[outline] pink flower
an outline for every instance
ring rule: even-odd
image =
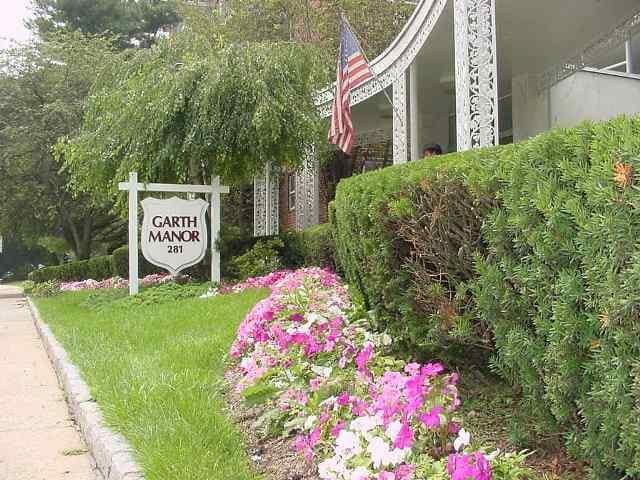
[[[342,420],[340,420],[330,431],[330,433],[332,437],[337,438],[342,430],[346,427],[346,423]]]
[[[358,399],[356,399],[352,404],[352,413],[357,416],[362,416],[366,414],[369,407],[369,405],[365,401]]]
[[[440,406],[436,406],[427,412],[420,415],[419,419],[427,428],[431,429],[435,429],[440,427],[441,422],[440,415],[444,409]]]
[[[414,433],[409,426],[408,423],[403,422],[400,430],[394,441],[394,446],[399,449],[411,448],[414,442]]]
[[[304,316],[300,313],[294,313],[289,316],[289,320],[299,323],[303,321],[304,320]]]
[[[428,363],[422,367],[421,373],[426,376],[428,377],[432,377],[436,376],[445,370],[442,364],[438,363]]]
[[[421,365],[422,364],[416,363],[410,363],[405,366],[404,370],[407,374],[412,375],[416,375],[420,373]]]
[[[379,473],[377,480],[396,480],[395,478],[395,474],[391,472],[385,471],[383,471]]]
[[[350,397],[348,393],[346,392],[342,392],[338,397],[336,401],[336,403],[340,406],[345,406],[349,404],[350,402]]]
[[[309,444],[311,448],[315,447],[315,446],[319,441],[321,437],[321,432],[319,427],[315,427],[312,431],[309,437]]]
[[[415,474],[416,468],[413,464],[402,464],[396,468],[395,475],[395,480],[413,480]]]
[[[483,454],[478,452],[469,455],[453,454],[449,455],[447,463],[447,471],[451,477],[451,480],[492,480],[492,471],[489,463],[486,459]]]
[[[370,343],[368,343],[363,350],[358,353],[355,360],[357,367],[358,371],[365,372],[367,371],[367,365],[371,360],[373,356],[373,345]]]

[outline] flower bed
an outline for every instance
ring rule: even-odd
[[[113,277],[102,281],[98,281],[91,279],[73,282],[60,282],[59,287],[60,291],[70,291],[91,290],[121,288],[128,288],[128,280],[118,277]],[[151,286],[167,282],[172,278],[169,274],[152,274],[140,279],[140,286]]]
[[[460,427],[455,415],[460,404],[456,373],[446,373],[440,363],[407,363],[384,354],[392,340],[387,335],[369,332],[367,318],[352,305],[348,291],[335,274],[317,267],[288,272],[279,272],[232,287],[233,292],[254,286],[271,287],[271,295],[256,305],[240,326],[229,354],[237,361],[241,376],[236,388],[250,405],[262,405],[263,413],[258,423],[266,434],[292,436],[293,447],[317,467],[319,476],[327,480],[405,480],[418,479],[485,480],[526,478],[527,469],[521,468],[524,454],[485,454],[484,450],[470,447],[470,434]]]

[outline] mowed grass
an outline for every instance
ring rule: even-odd
[[[262,478],[251,468],[241,435],[228,418],[221,386],[228,351],[238,325],[253,305],[267,295],[266,291],[253,290],[238,294],[221,296],[205,300],[199,298],[158,300],[162,303],[136,304],[118,299],[120,295],[114,292],[95,295],[85,292],[67,293],[51,298],[37,299],[36,303],[43,317],[81,371],[110,426],[125,436],[132,445],[148,480],[190,480],[255,479]],[[96,303],[99,309],[86,305]]]

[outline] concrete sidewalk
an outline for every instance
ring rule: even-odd
[[[96,480],[93,462],[70,417],[63,393],[59,386],[54,372],[35,328],[25,299],[18,288],[0,285],[0,480]]]

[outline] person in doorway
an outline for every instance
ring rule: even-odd
[[[429,144],[424,147],[423,152],[423,156],[426,157],[441,155],[443,154],[442,149],[440,145],[435,143],[433,144]]]

